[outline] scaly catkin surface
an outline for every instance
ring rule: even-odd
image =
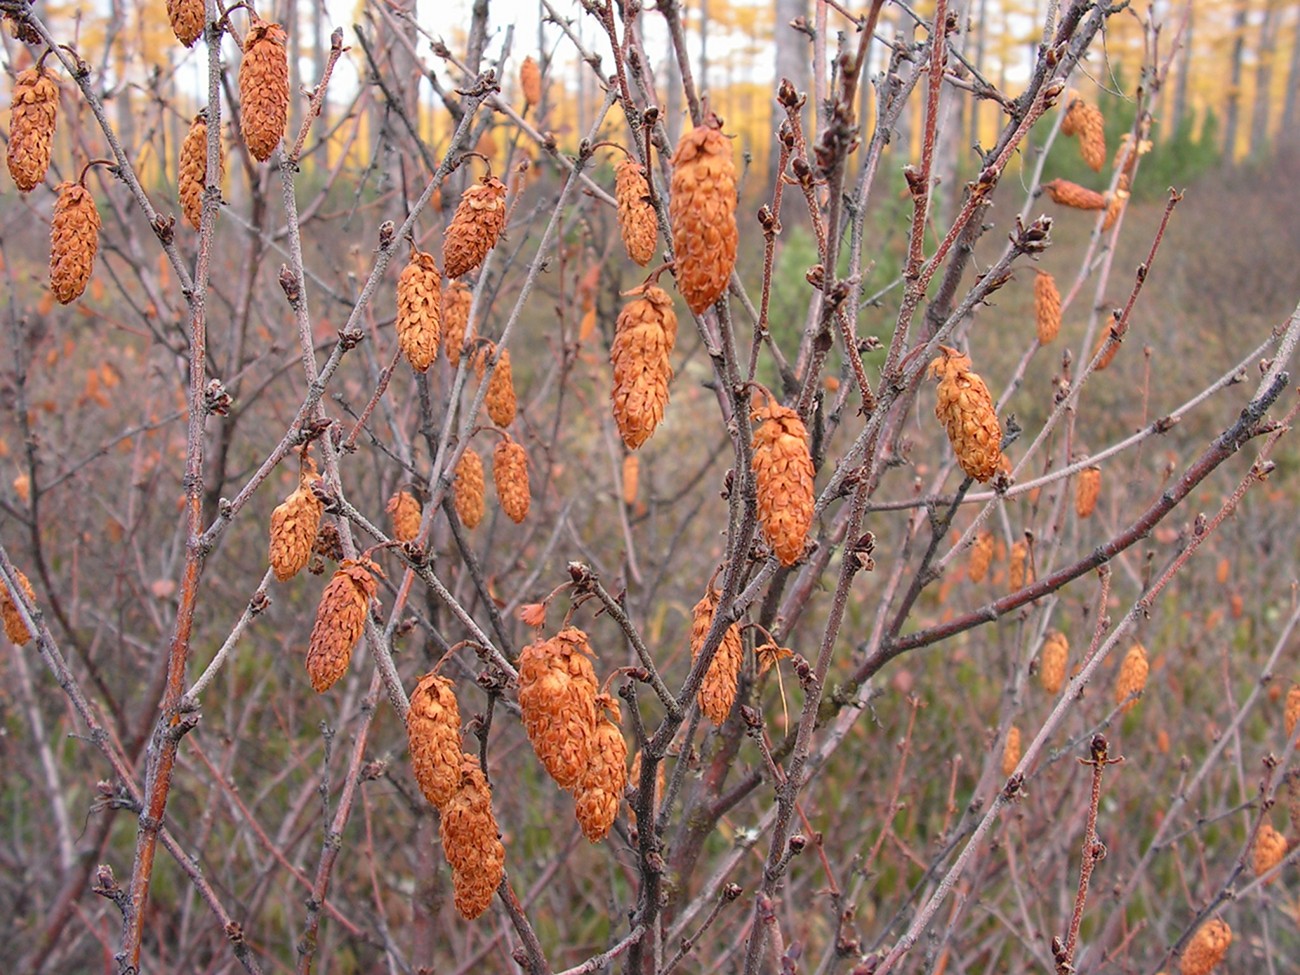
[[[449,679],[431,673],[422,678],[411,695],[406,725],[414,775],[424,795],[433,806],[442,809],[450,802],[460,782],[461,750],[460,714],[452,683]]]
[[[244,54],[239,67],[238,82],[240,94],[241,132],[251,154],[260,162],[267,161],[284,135],[287,127],[289,102],[288,63],[286,49],[287,33],[279,24],[266,22],[254,13],[245,38]]]
[[[584,631],[567,626],[554,637],[536,641],[522,649],[519,658],[519,703],[525,730],[543,767],[561,788],[573,789],[587,768],[589,751],[596,726],[597,679],[591,661],[593,654]]]
[[[408,490],[398,490],[388,501],[386,510],[390,517],[393,530],[392,536],[396,541],[405,542],[414,540],[418,535],[421,521],[422,509],[419,501]]]
[[[17,607],[6,586],[0,583],[0,616],[3,620],[4,630],[9,640],[19,646],[25,646],[34,636],[20,617]],[[15,568],[14,572],[16,580],[29,601],[34,605],[36,598],[34,591],[28,578],[22,571]]]
[[[1046,692],[1053,695],[1059,692],[1064,685],[1067,672],[1069,647],[1067,638],[1060,630],[1050,632],[1044,642],[1039,661],[1039,674],[1041,685]]]
[[[454,281],[443,291],[445,328],[445,349],[447,357],[453,369],[459,366],[463,346],[467,338],[473,338],[468,333],[473,294],[462,281]]]
[[[1184,950],[1181,961],[1181,975],[1208,975],[1223,959],[1232,941],[1232,930],[1223,920],[1212,918],[1203,923],[1197,930]]]
[[[205,18],[204,0],[167,0],[166,5],[169,21],[177,39],[187,48],[192,47],[203,31]]]
[[[514,387],[509,349],[500,349],[497,363],[488,382],[488,387],[484,402],[488,414],[493,423],[504,429],[513,424],[517,411],[517,401]],[[481,381],[486,373],[489,357],[497,352],[496,346],[490,343],[480,350],[475,360],[476,375]]]
[[[1061,322],[1061,297],[1053,276],[1045,272],[1037,272],[1034,288],[1036,327],[1038,341],[1044,346],[1054,341],[1059,333]]]
[[[1122,712],[1127,713],[1136,706],[1138,698],[1129,699],[1131,695],[1139,695],[1144,691],[1149,671],[1149,666],[1145,649],[1140,643],[1135,643],[1129,650],[1122,662],[1115,687],[1115,702],[1122,705]]]
[[[444,853],[452,869],[455,906],[464,919],[473,920],[486,910],[503,877],[505,852],[491,804],[491,789],[474,756],[462,752],[457,788],[441,812],[440,833]]]
[[[277,579],[282,582],[291,578],[306,566],[311,556],[317,536],[323,511],[323,503],[311,492],[310,483],[318,476],[314,465],[308,457],[300,470],[298,486],[283,503],[276,507],[271,515],[268,561]]]
[[[737,247],[736,204],[736,175],[730,143],[721,132],[716,117],[712,118],[682,136],[672,158],[671,196],[669,209],[678,288],[693,313],[700,314],[723,295],[735,264]]]
[[[596,706],[599,714],[589,746],[587,764],[575,788],[576,817],[587,839],[594,844],[603,840],[614,823],[623,794],[628,782],[627,763],[627,746],[619,727],[620,713],[618,704],[611,696],[603,694],[597,697]]]
[[[739,626],[733,623],[726,631],[701,684],[697,696],[702,713],[716,725],[722,726],[730,712],[737,694],[739,674],[743,659],[743,644]],[[706,637],[719,606],[720,592],[710,584],[701,600],[693,608],[691,643],[692,660],[696,660],[703,648]]]
[[[444,236],[444,270],[448,278],[456,278],[478,267],[495,244],[504,225],[506,216],[505,196],[507,187],[494,176],[482,176],[479,184],[472,186],[465,191]]]
[[[7,163],[10,174],[20,191],[28,192],[44,181],[51,159],[52,141],[56,126],[59,95],[58,87],[45,69],[32,66],[18,73],[13,92],[7,153]]]
[[[617,167],[615,173],[615,192],[621,236],[628,256],[637,264],[644,267],[653,259],[657,243],[658,226],[655,212],[649,201],[649,189],[644,167],[633,159],[628,158]]]
[[[377,582],[372,574],[380,571],[378,566],[369,559],[344,559],[325,589],[319,605],[308,648],[306,666],[313,687],[319,694],[327,691],[347,670],[353,648],[363,631],[370,600],[377,592]]]
[[[610,354],[613,369],[612,408],[615,421],[625,445],[635,451],[650,438],[663,418],[669,395],[669,383],[673,373],[669,358],[676,340],[677,322],[670,296],[656,285],[646,285],[637,290],[637,297],[627,303],[619,315]]]
[[[467,449],[457,465],[453,487],[453,502],[457,515],[466,528],[475,529],[485,515],[485,480],[482,460],[473,449]]]
[[[782,565],[791,566],[803,555],[814,512],[814,469],[808,445],[807,431],[796,411],[773,402],[751,413],[756,425],[753,436],[752,465],[756,483],[757,513],[764,534]]]
[[[50,279],[51,291],[60,303],[69,304],[81,296],[90,280],[98,248],[100,219],[92,194],[82,185],[65,181],[57,187],[58,194],[51,222]]]
[[[954,349],[941,345],[941,355],[930,364],[930,372],[939,379],[935,414],[944,427],[962,470],[969,476],[981,482],[989,481],[997,471],[1001,460],[1001,429],[990,393],[983,379],[971,371],[971,359]]]
[[[425,372],[436,359],[441,337],[441,279],[431,254],[413,249],[407,264],[400,273],[397,286],[396,329],[401,351],[416,372]]]
[[[494,449],[493,460],[493,476],[497,493],[502,509],[517,525],[527,517],[531,502],[527,458],[523,446],[507,438],[498,443]]]
[[[200,226],[203,198],[207,175],[207,146],[208,130],[205,112],[200,112],[194,118],[179,151],[178,196],[185,219],[195,230]],[[224,148],[218,140],[219,173],[217,181],[218,186],[224,177],[225,157]]]

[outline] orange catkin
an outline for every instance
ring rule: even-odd
[[[253,13],[245,39],[243,57],[239,67],[238,82],[240,94],[241,132],[251,154],[260,162],[266,162],[283,137],[287,128],[289,99],[288,62],[286,49],[287,33],[279,24],[266,22]]]
[[[304,457],[300,471],[298,485],[285,501],[276,507],[271,515],[268,561],[278,581],[287,581],[303,569],[310,559],[319,528],[324,505],[311,491],[310,485],[317,476],[316,468],[309,457]]]
[[[506,220],[506,186],[496,177],[484,175],[479,184],[469,187],[462,196],[451,222],[446,229],[444,237],[444,269],[448,278],[456,278],[478,267],[495,244]]]
[[[175,36],[187,48],[191,47],[203,32],[205,17],[204,0],[167,0],[166,5],[169,20]]]
[[[567,626],[554,637],[536,641],[522,649],[519,658],[519,705],[526,732],[543,767],[562,789],[575,788],[589,763],[589,753],[596,727],[598,685],[591,659],[593,654],[584,631]]]
[[[1015,770],[1021,759],[1021,732],[1017,725],[1011,725],[1004,746],[1001,765],[1002,774],[1009,777]]]
[[[1021,539],[1012,545],[1009,555],[1008,575],[1009,591],[1014,592],[1022,588],[1032,580],[1028,565],[1028,543]]]
[[[971,546],[968,564],[968,576],[972,582],[979,583],[984,579],[991,564],[994,546],[994,538],[992,532],[986,529],[981,529],[977,534]]]
[[[485,515],[485,481],[482,460],[473,449],[466,449],[457,465],[453,487],[454,506],[458,517],[465,526],[470,529],[476,528]]]
[[[989,481],[997,471],[1001,460],[1001,429],[991,395],[983,379],[970,370],[971,362],[969,357],[949,347],[940,346],[942,354],[930,364],[930,373],[939,379],[935,414],[944,426],[959,463],[966,475],[982,482]]]
[[[413,249],[408,262],[399,276],[397,287],[396,331],[402,353],[417,372],[425,372],[436,359],[441,337],[441,280],[432,255]]]
[[[0,583],[0,611],[6,635],[10,641],[19,646],[24,646],[31,640],[33,635],[19,614],[16,604],[6,586]],[[36,596],[28,578],[22,571],[14,568],[14,577],[30,603],[35,604]]]
[[[1288,842],[1283,834],[1267,822],[1262,824],[1257,834],[1252,851],[1252,867],[1257,877],[1267,873],[1279,864],[1287,854]]]
[[[442,810],[440,833],[444,853],[452,869],[455,906],[464,919],[473,920],[486,910],[504,875],[504,850],[491,804],[491,787],[473,755],[461,753],[458,786]]]
[[[1125,188],[1119,186],[1114,193],[1110,195],[1102,225],[1103,232],[1110,230],[1117,220],[1131,193]]]
[[[618,703],[608,694],[600,694],[596,700],[597,711],[602,715],[596,722],[589,746],[587,763],[575,787],[576,817],[587,839],[594,844],[603,840],[614,823],[623,794],[628,782],[626,743],[619,727],[620,713]]]
[[[386,510],[391,519],[394,540],[405,542],[414,540],[419,533],[422,514],[422,508],[415,496],[406,490],[398,490],[388,501]]]
[[[207,149],[208,131],[206,111],[200,111],[194,118],[179,152],[178,197],[186,220],[195,230],[200,227],[203,197],[207,178]],[[219,184],[224,177],[224,148],[218,139]]]
[[[421,679],[410,697],[410,707],[406,722],[408,741],[415,778],[428,802],[442,810],[452,798],[460,782],[461,747],[460,716],[452,681],[431,672]]]
[[[453,281],[443,293],[444,302],[445,344],[446,355],[453,369],[459,366],[462,349],[467,338],[472,337],[469,333],[469,321],[472,305],[472,292],[463,282]]]
[[[98,247],[98,237],[101,224],[93,197],[87,189],[78,183],[65,181],[57,187],[58,197],[55,203],[51,223],[50,282],[52,293],[61,304],[69,304],[81,296],[90,280]]]
[[[1040,344],[1047,345],[1054,341],[1059,333],[1061,322],[1061,296],[1053,276],[1049,273],[1039,271],[1036,276],[1034,291],[1037,338]]]
[[[57,85],[43,67],[33,66],[18,73],[13,92],[7,158],[8,171],[20,191],[28,192],[44,181],[51,157],[52,141],[56,126],[59,94]]]
[[[634,292],[637,296],[624,307],[618,318],[610,355],[613,371],[612,405],[614,418],[625,445],[631,450],[636,450],[647,441],[663,418],[669,394],[668,386],[673,374],[670,359],[677,333],[677,321],[670,296],[661,288],[648,283]]]
[[[1093,352],[1093,356],[1101,355],[1096,364],[1095,371],[1099,372],[1105,370],[1114,360],[1117,355],[1121,345],[1121,341],[1117,341],[1107,344],[1113,332],[1109,327],[1101,336]]]
[[[1042,185],[1053,201],[1059,205],[1082,210],[1101,210],[1106,208],[1107,202],[1105,196],[1099,192],[1064,179],[1056,179]]]
[[[521,62],[519,75],[521,89],[528,107],[535,107],[540,104],[542,95],[542,80],[540,68],[536,60],[532,56],[528,56]]]
[[[1101,480],[1101,469],[1096,466],[1091,466],[1080,471],[1076,484],[1075,499],[1075,510],[1078,517],[1083,518],[1091,517],[1095,510],[1099,496]]]
[[[736,176],[730,142],[720,133],[721,121],[711,115],[708,120],[683,135],[672,158],[671,194],[669,211],[678,287],[692,312],[699,315],[723,295],[735,264],[737,247],[736,204]]]
[[[380,568],[368,558],[344,559],[324,591],[318,608],[306,658],[306,666],[313,687],[319,694],[327,691],[347,670],[353,648],[363,631],[370,600],[376,594],[377,584],[373,574],[381,574]]]
[[[1184,950],[1181,960],[1181,975],[1208,975],[1223,959],[1232,941],[1232,931],[1225,922],[1217,918],[1212,918],[1203,923],[1197,930]]]
[[[1149,671],[1149,666],[1145,649],[1140,643],[1135,643],[1129,650],[1122,662],[1115,689],[1115,701],[1122,706],[1122,712],[1127,713],[1137,704],[1137,698],[1145,688]]]
[[[1071,108],[1071,112],[1077,114],[1077,126],[1080,154],[1086,164],[1095,172],[1100,172],[1106,160],[1106,149],[1103,114],[1099,108],[1094,105],[1078,100]]]
[[[754,430],[752,464],[755,479],[757,514],[765,536],[782,565],[792,566],[803,554],[814,513],[814,470],[805,426],[795,410],[780,405],[773,400],[768,406],[753,411],[752,419],[758,424]]]
[[[517,410],[517,401],[513,383],[512,372],[509,349],[498,350],[494,344],[488,343],[479,353],[474,362],[477,376],[481,381],[486,373],[489,358],[493,355],[497,355],[497,363],[489,380],[484,402],[489,416],[493,423],[504,429],[514,422]]]
[[[531,502],[527,458],[523,447],[507,437],[495,445],[493,457],[493,479],[502,509],[517,525],[527,517]]]
[[[1069,648],[1067,637],[1060,630],[1054,630],[1046,637],[1041,651],[1039,663],[1039,676],[1042,687],[1049,694],[1057,694],[1064,685],[1067,673]]]
[[[649,201],[649,188],[644,166],[629,157],[615,169],[617,210],[622,240],[629,257],[637,264],[644,267],[653,259],[657,243],[658,228],[655,212]]]
[[[702,713],[716,725],[721,726],[730,712],[736,697],[740,669],[743,662],[743,644],[739,626],[733,623],[726,631],[701,684],[697,696]],[[720,592],[710,583],[703,598],[694,606],[691,639],[692,660],[696,659],[703,648],[705,640],[719,606]]]

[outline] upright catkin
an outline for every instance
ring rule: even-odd
[[[472,305],[472,292],[462,281],[453,281],[443,292],[444,305],[445,349],[448,360],[453,369],[459,366],[463,346],[467,338],[473,338],[469,331],[469,321]]]
[[[473,270],[480,265],[497,241],[506,220],[506,186],[494,176],[484,175],[479,184],[469,187],[462,196],[454,215],[444,234],[444,269],[448,278],[456,278]]]
[[[593,843],[603,840],[613,825],[628,781],[627,762],[627,746],[619,726],[620,710],[616,700],[606,693],[596,698],[597,719],[589,745],[587,763],[574,790],[576,817],[586,838]]]
[[[725,291],[735,264],[737,247],[736,203],[736,174],[730,143],[722,133],[720,120],[711,114],[709,119],[682,136],[671,160],[672,169],[669,210],[677,285],[692,312],[699,315],[721,297]]]
[[[1002,432],[991,395],[983,379],[971,371],[971,361],[969,357],[950,347],[940,345],[941,355],[930,363],[930,373],[939,379],[935,414],[944,427],[962,470],[970,477],[982,482],[989,481],[997,471],[1002,458],[1001,449]]]
[[[1254,873],[1257,877],[1267,873],[1279,864],[1288,852],[1288,843],[1284,835],[1266,821],[1259,828],[1252,850],[1252,865]]]
[[[986,575],[991,564],[994,547],[994,537],[991,531],[986,529],[980,529],[971,545],[968,566],[968,576],[971,581],[977,583],[982,582]]]
[[[540,68],[536,60],[531,55],[524,58],[521,64],[519,73],[521,90],[526,103],[530,107],[536,107],[540,104],[542,95],[542,80]]]
[[[315,465],[309,457],[304,457],[300,470],[298,485],[283,502],[274,509],[271,517],[268,562],[277,580],[286,581],[303,569],[310,559],[318,533],[324,506],[311,490],[310,485],[317,476]]]
[[[50,279],[51,291],[60,304],[70,304],[82,295],[91,277],[98,248],[98,239],[101,222],[92,194],[80,183],[66,181],[59,184],[51,222]]]
[[[251,154],[260,162],[266,162],[284,136],[287,127],[289,98],[288,60],[286,50],[287,32],[278,24],[265,21],[253,13],[245,38],[243,56],[239,67],[238,82],[240,96],[241,132]]]
[[[1223,959],[1232,941],[1232,931],[1225,922],[1216,917],[1203,922],[1185,948],[1181,960],[1181,975],[1208,975]]]
[[[413,541],[418,535],[422,518],[422,506],[413,494],[406,490],[399,490],[392,495],[386,505],[386,510],[390,517],[393,531],[393,537],[396,541],[405,542]]]
[[[59,95],[58,86],[43,66],[36,65],[19,72],[13,89],[7,155],[8,170],[19,191],[29,192],[44,181],[51,159],[52,141],[56,126]]]
[[[458,912],[467,920],[474,920],[486,910],[504,875],[504,849],[491,803],[491,788],[475,756],[462,752],[457,787],[441,811],[440,836],[444,852],[452,871],[454,902]]]
[[[1069,649],[1068,639],[1060,630],[1053,630],[1046,637],[1040,654],[1039,667],[1039,676],[1041,685],[1048,694],[1056,695],[1064,685],[1067,673]]]
[[[493,460],[493,475],[495,487],[502,509],[515,524],[522,523],[527,516],[531,504],[527,457],[524,448],[516,442],[507,438],[499,442],[494,449]]]
[[[10,641],[19,646],[25,646],[34,636],[19,614],[17,606],[10,593],[8,587],[0,583],[0,611],[6,635]],[[35,604],[36,597],[29,579],[22,571],[14,568],[14,578],[23,591],[30,603]]]
[[[591,659],[594,655],[584,632],[576,627],[566,627],[550,639],[540,639],[522,649],[518,660],[519,704],[525,730],[543,767],[561,788],[574,789],[587,767],[590,749],[596,727],[598,685]]]
[[[1149,666],[1145,649],[1140,643],[1135,643],[1128,651],[1122,662],[1115,687],[1115,701],[1122,706],[1122,713],[1128,713],[1137,704],[1137,698],[1145,688],[1149,671]]]
[[[621,235],[628,257],[643,268],[653,259],[657,243],[658,224],[655,212],[649,201],[649,188],[644,165],[629,157],[615,168],[615,194]]]
[[[1040,345],[1047,345],[1054,341],[1059,333],[1061,322],[1061,296],[1054,278],[1050,273],[1039,271],[1036,275],[1034,290],[1034,299],[1037,337]]]
[[[673,374],[670,359],[677,333],[677,320],[670,295],[656,285],[646,284],[634,291],[635,297],[625,305],[618,317],[610,354],[613,369],[612,410],[621,438],[629,450],[636,450],[650,438],[663,418],[669,395],[669,383]]]
[[[737,694],[739,674],[743,661],[743,644],[739,626],[733,622],[725,631],[722,640],[711,661],[698,691],[697,698],[702,713],[716,725],[722,726],[731,710]],[[693,661],[699,656],[720,604],[720,592],[710,582],[704,595],[693,608],[691,651]]]
[[[1012,725],[1009,729],[1005,743],[1001,763],[1001,769],[1003,776],[1009,777],[1015,770],[1021,759],[1021,733],[1018,726]]]
[[[752,418],[756,424],[753,435],[752,465],[755,481],[757,515],[765,536],[778,560],[785,566],[793,565],[803,555],[814,514],[814,469],[808,445],[807,431],[797,412],[772,400],[769,405],[753,411]]]
[[[1105,196],[1099,192],[1070,181],[1058,178],[1043,184],[1043,188],[1056,204],[1079,210],[1101,210],[1106,208],[1107,202]]]
[[[467,529],[475,529],[485,515],[485,480],[482,460],[472,448],[466,450],[457,465],[452,489],[454,506],[458,517]]]
[[[498,360],[489,380],[484,402],[489,417],[498,427],[505,429],[513,423],[517,410],[517,400],[514,388],[510,356],[508,348],[498,350],[494,343],[487,343],[479,352],[475,360],[476,375],[481,382],[486,373],[489,358],[495,354]]]
[[[169,21],[177,39],[187,48],[192,47],[203,31],[205,18],[204,0],[167,0],[166,5]]]
[[[411,694],[406,726],[414,776],[426,799],[438,809],[443,809],[452,798],[460,782],[461,747],[460,714],[452,680],[431,672],[421,679]]]
[[[363,631],[370,600],[376,595],[377,585],[374,575],[382,572],[371,559],[363,558],[343,560],[325,589],[318,607],[306,657],[306,667],[314,690],[320,693],[327,691],[347,670],[353,648]]]
[[[441,279],[432,255],[413,248],[409,260],[399,276],[397,287],[396,330],[401,351],[416,372],[425,372],[436,359],[441,337]]]
[[[202,111],[195,115],[179,152],[178,197],[186,221],[196,230],[200,227],[203,197],[207,179],[207,151],[208,129],[206,112]],[[218,185],[224,178],[225,157],[224,148],[218,139],[219,174],[217,181]]]
[[[1077,479],[1074,503],[1076,513],[1079,518],[1089,518],[1095,511],[1099,496],[1101,480],[1101,468],[1094,465],[1080,471]]]

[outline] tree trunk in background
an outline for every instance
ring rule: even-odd
[[[112,45],[113,70],[115,75],[114,85],[118,89],[115,98],[115,122],[118,136],[128,153],[135,150],[135,118],[132,111],[131,91],[126,84],[126,75],[130,61],[131,44],[127,39],[131,32],[126,17],[127,4],[122,0],[113,0],[110,13],[111,19],[108,29],[108,37],[117,36],[117,42]]]
[[[963,148],[964,127],[962,108],[967,100],[960,91],[945,83],[941,89],[937,118],[937,131],[933,172],[937,182],[930,216],[938,227],[947,227],[951,221],[955,204],[959,155]],[[948,8],[949,14],[958,18],[959,24],[963,13],[961,0],[954,0]],[[958,51],[964,51],[965,34],[952,35],[951,45]],[[961,64],[950,56],[948,60],[949,70]]]
[[[1247,0],[1239,0],[1235,8],[1232,22],[1233,38],[1229,86],[1225,103],[1224,130],[1224,151],[1225,159],[1230,165],[1234,160],[1240,121],[1241,87],[1243,75],[1244,45],[1247,14]]]
[[[810,61],[808,35],[789,26],[792,20],[807,17],[807,0],[775,0],[775,21],[774,25],[775,41],[775,83],[787,77],[800,92],[808,92],[810,83],[809,68]],[[770,153],[767,180],[768,187],[774,187],[778,176],[779,153],[774,144]],[[773,98],[773,139],[780,119],[784,117],[784,112]]]
[[[1276,53],[1276,40],[1279,0],[1266,0],[1263,20],[1260,26],[1255,81],[1255,88],[1250,137],[1250,155],[1255,158],[1262,158],[1268,151],[1273,63]]]
[[[1295,130],[1295,126],[1300,120],[1297,116],[1297,104],[1300,100],[1300,11],[1297,11],[1284,104],[1279,130],[1279,142],[1285,141],[1291,143],[1298,141],[1298,134]]]
[[[1187,1],[1186,26],[1182,39],[1182,48],[1178,55],[1178,73],[1170,122],[1166,136],[1178,131],[1187,112],[1188,89],[1194,40],[1194,8],[1190,0]]]
[[[318,83],[324,72],[328,45],[327,40],[325,0],[313,0],[311,7],[311,20],[313,63],[313,84]],[[330,124],[329,115],[329,99],[325,98],[321,103],[319,120],[316,124],[320,133],[328,133]],[[321,159],[321,165],[329,166],[329,158]]]
[[[662,75],[655,75],[665,77],[665,125],[671,144],[675,146],[683,130],[684,96],[681,70],[670,45],[666,56],[667,66]]]
[[[983,74],[985,53],[988,32],[986,26],[987,0],[979,0],[978,13],[970,22],[974,43],[973,55],[969,55],[976,70]],[[975,99],[969,101],[969,124],[967,142],[971,147],[980,143],[980,119],[983,100]]]
[[[700,0],[700,56],[697,77],[696,75],[697,95],[702,99],[706,99],[709,91],[709,61],[708,46],[709,24],[709,11],[708,0]]]
[[[302,86],[301,68],[302,44],[300,24],[302,20],[299,0],[291,0],[286,5],[284,27],[289,36],[288,58],[289,70],[289,89],[291,93],[288,132],[296,133],[300,125],[303,108],[302,99],[296,97]],[[288,152],[288,142],[293,141],[291,136],[284,148]]]
[[[894,167],[897,168],[911,161],[911,153],[913,104],[910,99],[900,114],[891,141],[895,155]],[[897,43],[910,50],[915,42],[916,25],[913,20],[900,14],[895,36]]]

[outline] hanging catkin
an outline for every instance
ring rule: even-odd
[[[1138,697],[1145,689],[1149,671],[1149,666],[1145,649],[1140,643],[1135,643],[1129,650],[1122,662],[1115,688],[1115,702],[1121,705],[1122,713],[1126,713],[1136,706]]]
[[[521,90],[526,103],[530,107],[535,107],[540,104],[542,95],[542,81],[540,68],[536,60],[531,55],[524,58],[521,64],[519,73]]]
[[[478,267],[495,244],[505,222],[506,214],[505,198],[506,186],[495,177],[484,175],[479,184],[469,187],[462,196],[451,222],[446,229],[444,240],[444,269],[448,278],[456,278]]]
[[[445,344],[446,355],[453,369],[459,366],[462,349],[466,340],[473,336],[467,334],[472,303],[472,292],[463,282],[454,281],[443,291],[445,325],[446,329]]]
[[[363,631],[370,600],[376,594],[377,584],[373,574],[381,574],[379,567],[368,558],[344,559],[325,589],[318,607],[306,659],[306,666],[313,687],[319,694],[327,691],[347,670],[353,648]]]
[[[591,659],[593,654],[584,631],[574,627],[567,627],[553,637],[536,641],[522,649],[519,658],[519,705],[526,732],[543,767],[561,788],[573,789],[586,769],[592,740],[595,733],[598,685]]]
[[[942,354],[930,364],[930,373],[939,379],[935,413],[944,426],[961,468],[968,476],[985,483],[997,472],[1001,459],[1001,429],[991,395],[983,379],[971,371],[971,359],[955,349],[940,345]]]
[[[482,460],[473,449],[469,448],[465,451],[457,465],[453,486],[454,506],[458,517],[467,529],[475,529],[485,515],[485,480]]]
[[[1027,541],[1021,540],[1013,544],[1009,553],[1008,570],[1008,577],[1009,591],[1014,592],[1024,587],[1027,583],[1032,581],[1028,565],[1029,550]]]
[[[505,853],[491,803],[491,789],[475,757],[462,752],[457,788],[441,811],[440,836],[444,852],[452,871],[454,902],[458,912],[467,920],[474,920],[486,910],[503,877]]]
[[[513,383],[510,355],[508,349],[497,350],[496,345],[488,341],[475,357],[475,370],[480,382],[486,373],[489,358],[493,355],[497,355],[497,363],[489,380],[484,402],[488,414],[492,422],[503,429],[509,427],[515,418],[517,410],[517,401]]]
[[[683,135],[672,158],[671,196],[669,209],[677,286],[693,313],[700,314],[724,294],[735,263],[737,247],[736,204],[736,176],[730,143],[720,131],[721,122],[712,114],[707,121]]]
[[[589,746],[587,762],[575,788],[576,817],[586,838],[593,843],[603,840],[614,823],[628,781],[627,764],[627,746],[619,727],[620,713],[618,703],[610,695],[602,694],[596,698],[596,709],[600,716],[596,722]]]
[[[531,502],[527,458],[524,448],[516,442],[507,438],[499,442],[494,449],[493,460],[493,477],[499,501],[503,510],[511,520],[518,524],[527,517]]]
[[[992,532],[986,529],[980,529],[977,534],[971,546],[968,564],[968,577],[972,582],[979,583],[985,578],[991,563],[994,547],[994,538]]]
[[[19,614],[17,607],[7,587],[0,583],[0,611],[6,635],[10,641],[19,646],[24,646],[32,639],[33,635]],[[14,568],[14,577],[26,596],[29,602],[35,605],[36,596],[28,578],[22,571]]]
[[[755,478],[757,514],[765,536],[782,565],[791,566],[802,556],[814,514],[814,472],[805,426],[795,410],[780,405],[773,400],[766,406],[751,413],[754,422],[752,465]]]
[[[743,644],[739,625],[734,623],[727,628],[696,695],[702,712],[714,725],[722,726],[730,712],[736,698],[740,669],[743,662]],[[692,661],[700,655],[720,602],[720,592],[710,582],[703,597],[693,608],[691,643]]]
[[[422,517],[422,508],[419,501],[408,490],[399,490],[392,495],[387,504],[386,510],[391,519],[394,540],[402,542],[412,541],[418,536]]]
[[[179,152],[178,197],[186,220],[195,230],[200,227],[203,197],[207,175],[207,149],[208,129],[206,112],[200,111],[194,118]],[[218,139],[219,174],[217,184],[224,178],[225,157],[224,148]]]
[[[239,67],[238,82],[240,96],[241,132],[251,154],[260,162],[266,161],[284,136],[287,127],[289,98],[288,63],[286,50],[287,32],[278,24],[268,22],[253,14],[245,37],[243,57]]]
[[[1053,630],[1045,639],[1039,661],[1039,674],[1041,685],[1046,692],[1053,695],[1059,692],[1064,685],[1067,671],[1069,647],[1067,638],[1060,630]]]
[[[81,296],[90,280],[98,247],[100,220],[92,194],[82,184],[65,181],[57,186],[58,197],[55,203],[51,223],[50,278],[51,291],[60,303],[69,304]]]
[[[1077,125],[1080,154],[1086,164],[1095,172],[1100,172],[1106,160],[1106,149],[1103,114],[1099,108],[1094,105],[1079,100],[1072,106],[1071,111],[1077,113]]]
[[[399,276],[397,287],[396,331],[402,353],[417,372],[425,372],[436,359],[441,335],[441,307],[440,278],[432,254],[413,249],[407,264]]]
[[[625,305],[618,318],[610,355],[613,372],[612,405],[614,418],[622,439],[629,450],[636,450],[648,440],[663,418],[669,394],[669,383],[673,375],[669,359],[675,343],[677,323],[670,296],[661,288],[648,283],[635,291],[636,297]]]
[[[414,775],[425,797],[437,808],[443,809],[452,798],[460,782],[461,748],[460,715],[452,681],[431,672],[421,679],[411,695],[406,727]]]
[[[1181,975],[1208,975],[1223,959],[1232,941],[1232,931],[1225,922],[1217,918],[1212,918],[1203,923],[1197,930],[1184,950],[1181,961]]]
[[[52,141],[56,126],[59,95],[58,87],[44,67],[39,65],[25,69],[18,74],[13,91],[7,154],[8,171],[21,192],[28,192],[44,181],[51,157]]]
[[[318,533],[324,505],[311,491],[310,485],[317,476],[315,465],[309,457],[304,457],[300,470],[298,487],[273,511],[271,518],[268,561],[277,579],[282,582],[291,578],[304,568],[310,559]]]
[[[1037,339],[1041,345],[1047,345],[1054,341],[1059,333],[1061,322],[1061,297],[1053,276],[1046,272],[1039,271],[1036,275],[1034,290]]]
[[[1267,873],[1279,864],[1288,852],[1288,843],[1284,835],[1266,821],[1259,828],[1252,851],[1252,867],[1257,877]]]
[[[631,158],[627,158],[615,169],[617,210],[621,235],[628,256],[637,264],[644,267],[653,259],[657,243],[658,226],[655,212],[649,201],[649,188],[644,166]]]
[[[1018,726],[1013,725],[1009,728],[1004,747],[1001,764],[1001,771],[1003,775],[1009,777],[1015,770],[1021,759],[1021,733]]]
[[[1075,503],[1076,514],[1080,518],[1089,518],[1094,513],[1099,497],[1101,478],[1101,469],[1094,465],[1080,471],[1076,482]]]
[[[169,20],[176,38],[187,48],[191,47],[203,32],[205,19],[204,0],[167,0],[166,5]]]

